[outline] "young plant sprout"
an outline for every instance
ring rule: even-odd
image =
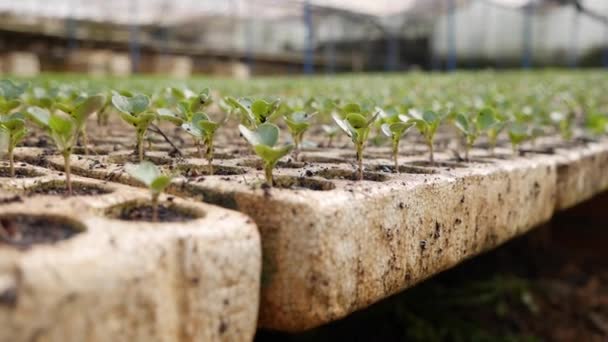
[[[266,101],[261,99],[253,100],[246,98],[238,99],[238,100],[232,97],[226,97],[225,102],[234,109],[234,111],[239,112],[242,116],[241,123],[248,128],[252,129],[264,123],[272,121],[279,113],[280,102],[278,99],[271,102]]]
[[[457,114],[454,120],[454,125],[463,133],[465,140],[465,160],[469,162],[469,152],[472,147],[479,136],[494,126],[496,123],[495,117],[491,109],[484,109],[474,116],[470,117],[461,113]]]
[[[158,221],[158,199],[161,193],[170,185],[172,177],[171,176],[162,174],[159,168],[154,164],[148,161],[144,161],[137,164],[126,163],[125,167],[125,171],[132,177],[136,179],[148,187],[151,195],[152,215],[152,219],[155,223]]]
[[[0,130],[5,136],[6,149],[9,161],[9,170],[11,179],[15,177],[14,160],[14,149],[20,141],[24,138],[27,131],[25,124],[25,118],[23,114],[19,113],[12,113],[12,114],[0,116]]]
[[[148,129],[152,122],[156,119],[157,115],[149,110],[150,100],[146,95],[141,94],[124,96],[115,92],[112,98],[112,103],[116,109],[120,112],[121,118],[136,129],[136,144],[138,157],[140,162],[143,161],[144,155],[144,151],[143,140]]]
[[[295,145],[294,150],[294,157],[297,161],[300,150],[301,144],[303,140],[303,136],[310,126],[310,120],[316,113],[311,114],[304,112],[293,112],[285,116],[285,121],[287,125]]]
[[[100,111],[106,103],[106,97],[102,94],[77,98],[71,101],[59,102],[53,105],[56,108],[71,116],[74,120],[76,124],[77,134],[82,135],[85,154],[88,154],[88,140],[86,132],[86,121],[91,115]]]
[[[433,111],[426,111],[422,112],[415,110],[410,110],[408,114],[411,118],[402,114],[399,116],[401,120],[405,122],[412,121],[416,126],[419,131],[424,138],[427,144],[429,151],[429,160],[431,164],[434,164],[434,137],[437,130],[440,124],[444,117]]]
[[[73,148],[75,144],[79,132],[78,123],[74,117],[66,115],[60,114],[60,112],[51,113],[46,109],[38,107],[30,107],[27,112],[32,121],[33,121],[47,131],[52,138],[59,152],[64,157],[64,171],[66,175],[66,184],[68,196],[72,196],[71,171],[71,165],[70,161]]]
[[[512,146],[513,152],[515,155],[518,153],[519,147],[525,140],[529,138],[528,128],[523,123],[519,122],[513,122],[509,128],[508,135]]]
[[[325,124],[321,126],[322,130],[324,131],[328,138],[328,141],[326,147],[330,148],[332,147],[333,139],[336,137],[339,130],[340,129],[336,126],[330,125],[325,125]]]
[[[550,119],[559,129],[560,134],[565,141],[570,141],[573,136],[574,114],[570,110],[567,114],[558,111],[554,111],[549,114]]]
[[[206,146],[205,155],[209,165],[210,174],[213,175],[213,168],[214,138],[216,131],[224,122],[216,122],[211,120],[207,114],[200,112],[193,114],[191,121],[183,123],[181,127],[195,138],[198,143],[201,139]]]
[[[27,83],[20,85],[15,84],[9,80],[0,80],[0,115],[4,115],[8,114],[15,109],[20,106],[22,102],[20,99],[21,95],[24,93],[28,86]]]
[[[278,161],[287,154],[290,153],[294,146],[290,144],[282,146],[277,146],[280,132],[279,127],[271,123],[263,123],[254,130],[252,130],[242,125],[239,125],[239,129],[244,138],[253,146],[254,151],[264,162],[265,177],[268,185],[272,187],[273,185],[273,169]]]
[[[356,152],[356,157],[358,165],[357,176],[358,180],[363,180],[363,152],[365,144],[368,138],[371,127],[381,113],[377,112],[369,118],[355,111],[360,111],[360,107],[355,104],[348,104],[343,110],[343,112],[349,112],[343,119],[338,114],[334,113],[332,117],[336,123],[351,139],[355,146]],[[351,112],[351,110],[356,112]]]
[[[493,123],[488,126],[486,130],[490,152],[490,155],[494,156],[494,151],[498,142],[498,138],[500,134],[506,126],[506,121],[504,116],[498,115],[494,110],[490,109],[483,109],[480,114],[485,116],[492,117]],[[490,121],[489,117],[484,119]]]
[[[386,123],[382,124],[381,129],[384,134],[391,139],[392,145],[392,151],[394,166],[395,173],[399,173],[398,157],[400,141],[401,139],[409,130],[415,124],[409,120],[408,122],[402,122]]]
[[[156,110],[158,115],[158,119],[171,122],[177,125],[181,125],[185,122],[191,121],[193,114],[201,111],[212,103],[212,99],[210,95],[210,90],[206,88],[196,96],[191,90],[184,90],[177,88],[167,88],[167,92],[173,95],[168,98],[162,98],[156,99],[155,104]]]

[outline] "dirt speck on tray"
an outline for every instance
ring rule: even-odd
[[[113,216],[118,219],[128,221],[143,221],[152,222],[153,207],[149,204],[143,204],[135,206],[128,206],[121,209]],[[198,218],[199,216],[191,212],[177,208],[175,206],[160,204],[158,207],[158,222],[184,222]]]
[[[0,216],[0,248],[6,245],[23,250],[27,249],[36,244],[48,244],[67,239],[82,231],[75,224],[63,219],[53,217],[25,215],[14,215]]]

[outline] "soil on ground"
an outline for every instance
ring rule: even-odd
[[[37,244],[43,244],[54,243],[58,241],[67,239],[80,232],[80,230],[76,229],[73,224],[65,221],[50,217],[26,215],[10,215],[8,216],[0,216],[0,249],[4,246],[9,246],[21,249],[27,249]]]
[[[341,320],[301,334],[292,335],[259,330],[255,341],[591,341],[608,341],[608,242],[608,193],[581,205],[559,214],[548,224],[491,252],[473,259],[410,289]]]

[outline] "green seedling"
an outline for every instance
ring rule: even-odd
[[[339,133],[339,129],[337,126],[329,125],[325,125],[325,124],[321,126],[321,127],[325,134],[327,135],[328,139],[326,147],[331,148],[332,146],[333,141],[337,135],[338,131]]]
[[[379,111],[370,117],[366,117],[358,112],[351,112],[351,110],[360,110],[361,108],[355,104],[348,104],[343,110],[343,112],[350,112],[344,118],[341,118],[338,114],[334,113],[332,117],[336,123],[351,139],[355,146],[358,166],[357,176],[358,180],[363,180],[363,153],[365,144],[369,136],[372,125],[379,116],[380,112]]]
[[[519,122],[513,122],[510,126],[508,132],[509,139],[511,143],[514,154],[517,154],[519,150],[519,146],[527,139],[529,138],[529,134],[528,129],[523,123]]]
[[[161,193],[170,185],[172,177],[171,176],[162,174],[159,168],[151,162],[145,161],[136,164],[127,163],[125,166],[125,171],[132,177],[136,179],[148,187],[151,195],[152,215],[152,220],[157,223],[158,219],[158,200]]]
[[[463,133],[465,141],[465,160],[469,161],[469,152],[479,136],[493,127],[498,123],[492,110],[488,108],[481,110],[477,115],[472,117],[459,113],[454,117],[454,125]]]
[[[508,125],[504,117],[498,114],[492,109],[483,109],[480,115],[486,115],[489,117],[484,119],[488,121],[488,124],[486,130],[490,152],[490,155],[494,156],[495,149],[498,142],[498,138],[500,134],[504,129]]]
[[[410,110],[409,114],[411,118],[402,114],[399,115],[400,119],[405,122],[412,121],[421,134],[424,138],[428,147],[429,151],[429,160],[431,164],[434,164],[434,139],[436,132],[442,121],[443,117],[439,114],[433,111],[426,111],[422,112],[414,110]]]
[[[402,122],[386,123],[382,124],[381,129],[384,134],[391,139],[392,145],[392,151],[394,166],[395,173],[399,173],[398,157],[399,151],[399,147],[401,138],[407,133],[414,124],[413,122],[409,121],[407,122]]]
[[[191,121],[183,123],[181,127],[188,133],[194,137],[197,147],[201,146],[197,143],[202,140],[203,144],[205,144],[206,148],[205,156],[209,164],[210,174],[213,174],[213,169],[214,139],[216,131],[225,121],[219,122],[212,121],[207,114],[201,112],[193,114]]]
[[[273,121],[276,116],[278,115],[281,102],[278,99],[271,102],[261,99],[253,100],[246,98],[236,99],[232,97],[226,97],[224,100],[229,106],[233,108],[235,112],[240,113],[241,117],[241,123],[248,128],[253,129],[264,123]]]
[[[210,95],[210,91],[207,87],[200,93],[196,95],[192,92],[186,89],[185,90],[177,88],[167,88],[167,90],[172,96],[172,97],[160,99],[156,99],[155,104],[158,119],[171,122],[179,126],[186,122],[191,121],[194,114],[203,110],[212,103],[212,99]]]
[[[71,172],[71,156],[79,131],[77,120],[73,117],[68,115],[64,115],[59,112],[51,113],[46,109],[38,107],[29,107],[27,113],[30,119],[47,131],[53,140],[59,152],[64,157],[64,169],[66,177],[66,185],[69,197],[72,195]]]
[[[316,113],[311,114],[304,112],[294,112],[285,116],[285,121],[287,125],[295,145],[294,150],[294,157],[297,161],[300,150],[301,144],[303,140],[303,136],[305,132],[309,129],[310,125],[310,120]]]
[[[25,91],[29,85],[27,84],[18,85],[9,80],[0,80],[0,115],[5,115],[16,109],[20,106],[22,102],[20,98]]]
[[[157,117],[156,113],[149,110],[150,100],[146,95],[141,94],[124,96],[115,92],[112,98],[112,103],[114,106],[120,113],[121,118],[136,129],[136,145],[138,157],[140,162],[144,160],[144,150],[143,141],[148,128]]]
[[[587,115],[585,126],[592,134],[598,136],[604,134],[608,132],[608,116],[598,112],[592,112]]]
[[[13,113],[6,115],[0,116],[0,130],[4,136],[6,146],[2,149],[6,148],[9,161],[9,169],[10,177],[15,178],[14,159],[14,149],[25,136],[27,132],[25,125],[26,121],[24,115],[20,113]]]
[[[569,111],[566,113],[556,111],[549,113],[549,117],[552,123],[558,127],[561,137],[566,141],[572,140],[573,134],[573,129],[574,121],[575,117],[573,112]]]
[[[290,144],[282,146],[277,146],[280,133],[279,127],[271,123],[263,123],[253,130],[249,129],[243,125],[239,125],[239,129],[244,138],[253,146],[254,151],[264,162],[264,166],[266,181],[269,186],[273,186],[273,170],[276,164],[281,158],[290,153],[294,146]]]
[[[85,154],[88,154],[88,138],[86,130],[86,120],[92,115],[99,112],[106,104],[107,100],[105,96],[100,94],[101,95],[86,96],[86,95],[70,100],[65,100],[62,102],[56,102],[52,107],[61,111],[71,116],[74,120],[76,124],[77,134],[81,135],[83,139],[83,143]]]

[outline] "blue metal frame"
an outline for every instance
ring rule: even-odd
[[[524,21],[522,42],[523,46],[522,51],[522,68],[527,69],[532,68],[533,58],[533,31],[534,7],[533,3],[530,3],[524,7]]]
[[[456,42],[456,33],[455,10],[455,5],[454,0],[446,0],[448,5],[447,28],[447,45],[448,49],[447,64],[447,71],[454,71],[457,67]]]
[[[307,32],[306,37],[306,44],[304,52],[304,63],[303,70],[305,74],[310,74],[314,73],[314,31],[311,5],[309,0],[306,0],[303,5],[303,17]]]
[[[130,25],[129,36],[129,47],[131,64],[131,68],[133,73],[138,73],[139,69],[141,55],[140,51],[139,30],[139,26],[137,20],[133,20],[132,24]],[[136,0],[131,0],[130,5],[131,17],[136,18],[137,10],[137,4]]]

